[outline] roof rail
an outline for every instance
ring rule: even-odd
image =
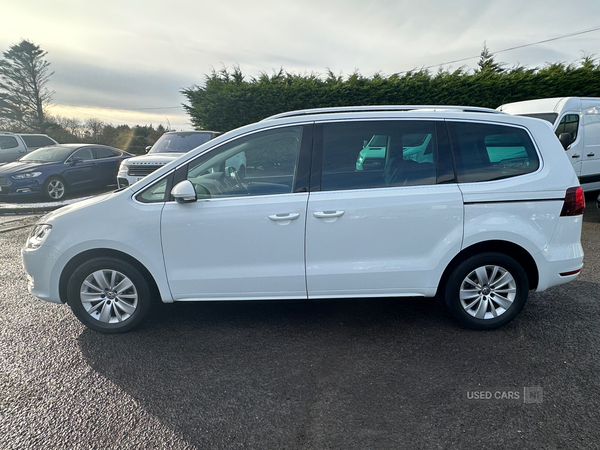
[[[281,113],[263,119],[263,121],[297,116],[319,114],[357,112],[370,112],[409,111],[424,110],[431,111],[445,111],[449,110],[453,111],[472,112],[500,114],[506,114],[501,111],[487,108],[466,106],[436,105],[378,105],[373,106],[358,106],[334,107],[307,109]]]

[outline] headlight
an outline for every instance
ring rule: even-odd
[[[19,179],[32,178],[40,176],[43,173],[41,172],[27,172],[29,173],[25,173],[14,175],[12,175],[12,178],[15,179]]]
[[[40,247],[46,239],[52,229],[52,225],[46,224],[39,224],[34,226],[27,240],[25,247],[29,249],[36,249]]]

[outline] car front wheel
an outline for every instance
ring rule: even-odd
[[[69,281],[67,289],[67,301],[73,312],[82,323],[93,330],[105,333],[117,333],[129,331],[143,321],[149,315],[152,305],[151,291],[146,280],[139,270],[129,263],[119,259],[108,257],[93,259],[79,266],[74,272]]]
[[[444,294],[447,306],[455,317],[463,326],[474,329],[492,329],[500,327],[514,319],[523,308],[528,297],[529,285],[527,274],[523,268],[515,259],[500,253],[484,253],[468,258],[453,269],[447,281]]]

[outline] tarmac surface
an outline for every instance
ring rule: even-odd
[[[482,332],[461,329],[434,300],[396,299],[332,301],[232,302],[162,305],[152,319],[135,332],[113,336],[98,334],[83,327],[66,306],[40,302],[29,295],[19,253],[29,231],[28,227],[0,233],[0,449],[231,449],[366,449],[473,448],[584,449],[600,448],[600,241],[600,215],[589,198],[581,238],[586,253],[584,270],[575,282],[532,295],[520,317],[498,331]]]

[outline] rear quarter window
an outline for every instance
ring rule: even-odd
[[[448,122],[456,164],[457,178],[459,183],[488,181],[514,177],[534,172],[540,167],[539,158],[537,152],[529,135],[524,129],[512,126],[476,123]]]

